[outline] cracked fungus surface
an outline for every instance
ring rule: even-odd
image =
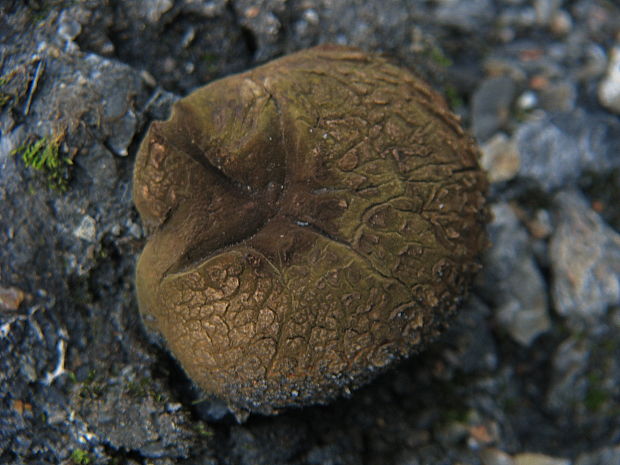
[[[140,311],[147,326],[159,332],[191,378],[207,392],[225,400],[232,408],[269,413],[286,406],[323,403],[368,381],[393,360],[417,350],[442,327],[446,318],[457,308],[479,266],[476,258],[486,245],[484,193],[488,184],[477,163],[477,150],[439,96],[410,73],[380,58],[351,48],[322,46],[284,57],[250,71],[213,82],[176,103],[169,121],[152,123],[138,153],[134,173],[133,198],[150,237],[137,264],[137,290]]]

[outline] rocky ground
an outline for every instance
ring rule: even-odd
[[[613,0],[358,0],[147,0],[1,1],[0,17],[0,462],[10,464],[331,464],[620,465],[620,7]],[[133,290],[133,266],[145,239],[130,194],[132,165],[136,149],[150,120],[165,118],[171,103],[197,86],[295,50],[325,42],[349,44],[384,53],[433,82],[482,145],[482,162],[492,182],[490,198],[494,219],[488,228],[493,243],[474,291],[449,331],[425,352],[405,362],[349,397],[327,406],[288,411],[276,417],[251,416],[243,426],[206,403],[166,352],[149,343],[140,325]]]

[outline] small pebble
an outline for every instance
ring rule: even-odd
[[[534,217],[530,219],[526,219],[525,223],[528,229],[530,234],[536,239],[545,239],[550,236],[553,230],[550,214],[548,210],[542,209],[538,209],[535,213]]]
[[[581,454],[576,460],[575,465],[616,465],[620,464],[620,446],[616,445],[617,446],[607,447],[591,452]]]
[[[540,91],[540,104],[542,108],[550,112],[559,112],[572,110],[575,106],[577,91],[573,83],[566,81],[565,82],[551,83]]]
[[[127,224],[127,228],[130,235],[134,237],[136,239],[140,239],[142,236],[142,228],[137,224],[130,220],[128,220]]]
[[[165,406],[166,410],[168,413],[172,413],[176,412],[182,408],[182,404],[177,402],[167,402]]]
[[[499,132],[481,147],[482,155],[480,162],[482,166],[487,172],[489,179],[492,183],[506,181],[514,178],[519,171],[520,165],[520,158],[516,143],[513,139],[510,139],[505,135]]]
[[[560,5],[561,1],[559,0],[534,0],[534,6],[536,13],[536,19],[538,24],[544,25],[549,23],[555,15]]]
[[[605,76],[598,87],[598,97],[601,104],[610,110],[615,113],[620,114],[620,45],[615,46],[617,47],[612,48],[609,54],[609,62]]]
[[[593,322],[605,315],[609,306],[620,304],[620,235],[610,227],[591,209],[583,196],[575,192],[562,192],[555,197],[556,227],[550,242],[550,255],[553,274],[552,292],[557,312],[571,320]]]
[[[0,309],[9,310],[17,310],[25,297],[25,293],[21,290],[15,287],[4,287],[0,286]]]
[[[538,103],[538,98],[536,93],[528,90],[521,94],[518,98],[516,104],[519,109],[527,111],[535,108]]]
[[[151,87],[155,87],[157,84],[157,82],[153,75],[146,70],[142,70],[140,74],[140,75],[142,79],[147,85]]]
[[[474,94],[472,105],[472,122],[474,134],[479,142],[484,142],[491,136],[504,126],[508,120],[510,113],[510,109],[515,93],[515,84],[512,78],[508,76],[500,76],[486,79],[479,87]]]
[[[579,108],[571,112],[547,113],[538,119],[529,121],[517,128],[515,139],[518,147],[520,158],[519,177],[528,178],[536,183],[543,191],[551,191],[565,185],[575,184],[583,172],[599,173],[620,165],[620,157],[617,156],[620,145],[620,124],[617,119],[608,115],[596,115],[588,114]]]
[[[571,461],[567,459],[559,458],[546,455],[538,453],[531,453],[527,452],[525,453],[518,454],[513,457],[514,465],[571,465]]]
[[[95,219],[87,215],[83,217],[83,218],[79,226],[74,230],[73,234],[77,237],[81,239],[85,240],[89,242],[95,242],[96,238],[96,223]]]
[[[514,461],[512,459],[510,455],[497,448],[485,448],[480,453],[480,458],[483,465],[514,465]]]
[[[149,2],[149,6],[147,10],[147,18],[150,23],[156,23],[160,20],[161,16],[172,8],[173,4],[173,0],[153,0]]]
[[[524,346],[528,346],[541,334],[547,331],[551,325],[547,307],[547,296],[543,277],[536,264],[525,227],[521,224],[512,208],[506,203],[493,205],[492,212],[494,220],[489,226],[489,233],[492,246],[485,255],[486,266],[483,270],[481,279],[487,295],[493,304],[497,323],[516,341]]]
[[[572,30],[573,24],[572,18],[569,13],[564,10],[558,10],[551,19],[550,24],[550,28],[553,33],[559,36],[563,36],[567,34]]]
[[[59,25],[57,32],[58,35],[68,42],[72,41],[81,33],[82,29],[80,23],[70,16],[65,10],[61,15],[58,21]]]

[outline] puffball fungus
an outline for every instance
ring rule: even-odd
[[[150,237],[138,261],[136,279],[139,308],[146,326],[159,333],[189,376],[205,391],[225,401],[231,408],[272,414],[282,407],[324,403],[369,381],[393,361],[418,350],[437,333],[462,300],[479,266],[477,259],[486,242],[486,179],[477,162],[477,149],[439,95],[412,74],[380,57],[345,46],[319,46],[278,59],[245,73],[226,77],[199,89],[174,104],[169,121],[152,123],[137,155],[132,196]]]

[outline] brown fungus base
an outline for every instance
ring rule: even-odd
[[[153,123],[140,148],[135,165],[133,197],[150,237],[136,267],[139,308],[147,326],[161,333],[189,376],[207,392],[225,400],[232,408],[271,413],[282,407],[325,402],[368,381],[390,362],[420,348],[458,306],[479,267],[477,257],[486,244],[484,194],[488,183],[477,163],[477,150],[441,97],[407,71],[390,64],[385,59],[350,48],[323,45],[279,59],[248,72],[213,82],[176,103],[169,121]]]

